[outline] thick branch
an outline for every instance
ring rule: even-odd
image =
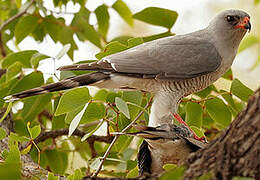
[[[50,138],[54,138],[52,139],[59,137],[63,135],[68,135],[69,130],[68,128],[64,128],[64,129],[55,130],[47,132],[44,132],[39,135],[34,141],[36,144],[44,141]],[[88,142],[91,152],[93,158],[96,157],[97,154],[95,148],[94,149],[94,144],[96,141],[99,142],[111,143],[114,137],[112,136],[103,136],[91,135],[86,141]],[[80,137],[82,138],[86,133],[77,129],[73,132],[73,134],[71,135]]]
[[[245,110],[241,112],[225,131],[216,139],[212,142],[205,148],[191,155],[187,160],[185,164],[188,168],[185,174],[185,179],[192,179],[200,176],[208,172],[212,173],[212,179],[232,179],[232,177],[237,176],[251,177],[256,179],[260,179],[260,110],[260,89],[256,91],[253,97],[251,97]]]
[[[39,135],[34,141],[36,144],[44,141],[50,138],[55,138],[59,137],[63,135],[68,135],[69,129],[67,128],[63,128],[65,129],[60,129],[47,132],[44,132]],[[95,141],[102,142],[111,143],[113,136],[100,136],[92,135],[86,140],[89,141]],[[83,137],[86,133],[77,129],[76,129],[72,135],[80,137]]]

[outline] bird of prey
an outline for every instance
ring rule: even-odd
[[[156,127],[152,127],[140,125],[134,125],[135,128],[140,131],[133,133],[123,133],[128,135],[132,135],[144,138],[144,140],[139,149],[137,160],[138,159],[139,175],[144,175],[145,173],[152,174],[159,174],[163,172],[163,165],[168,164],[177,164],[177,165],[181,164],[190,153],[196,151],[201,148],[204,148],[207,144],[193,138],[193,134],[186,126],[182,125],[178,126],[173,124],[165,124]]]
[[[56,91],[63,90],[85,85],[96,86],[102,88],[127,89],[131,89],[151,92],[155,95],[150,114],[149,126],[155,126],[166,123],[172,124],[172,115],[182,122],[180,117],[177,113],[179,103],[182,97],[203,89],[207,87],[218,79],[230,68],[235,57],[240,43],[247,31],[251,29],[250,16],[242,10],[233,9],[223,11],[216,15],[211,21],[208,26],[201,30],[187,34],[167,37],[148,42],[142,44],[121,52],[107,56],[96,62],[85,64],[78,64],[61,67],[58,69],[62,71],[71,70],[90,70],[95,72],[65,79],[59,82],[17,93],[7,97],[6,99],[13,100],[30,96]]]

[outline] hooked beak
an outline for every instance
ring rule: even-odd
[[[240,29],[238,28],[243,29],[249,30],[249,33],[251,31],[251,27],[250,18],[248,17],[244,17],[243,20],[238,23],[235,27],[236,29]]]

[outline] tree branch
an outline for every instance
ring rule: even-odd
[[[34,142],[37,144],[46,140],[50,138],[52,138],[54,139],[63,135],[68,135],[69,129],[67,128],[63,128],[65,129],[60,129],[46,132],[42,132],[35,140],[34,138]],[[96,142],[100,142],[111,143],[113,139],[113,136],[102,136],[92,135],[86,140],[88,143],[89,144],[92,155],[92,157],[95,157],[97,154],[94,147],[94,143]],[[71,135],[80,137],[82,138],[86,133],[77,129],[73,132],[73,134]]]
[[[2,57],[5,57],[6,55],[6,51],[3,44],[2,36],[2,32],[0,30],[0,50]]]

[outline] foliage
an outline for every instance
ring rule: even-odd
[[[145,107],[150,100],[152,95],[148,93],[134,92],[118,92],[102,89],[91,95],[87,87],[80,87],[64,92],[58,92],[26,98],[13,103],[13,108],[18,108],[13,115],[15,133],[9,134],[9,151],[1,152],[0,156],[5,162],[0,164],[0,177],[4,179],[16,179],[21,177],[20,170],[20,155],[29,153],[34,160],[42,167],[51,170],[47,179],[58,179],[53,174],[67,175],[69,179],[79,179],[94,172],[100,164],[100,159],[108,147],[106,143],[97,141],[91,145],[88,140],[104,123],[108,127],[106,133],[121,131],[131,122],[138,117],[140,112],[145,112],[137,119],[137,123],[147,124],[149,111],[151,109]],[[53,82],[52,77],[45,81],[43,73],[38,70],[39,62],[50,57],[54,61],[61,59],[66,52],[73,62],[73,52],[79,48],[74,39],[76,35],[81,42],[89,41],[101,50],[96,56],[98,60],[110,54],[122,51],[145,42],[160,38],[175,35],[170,31],[178,16],[177,12],[170,10],[153,7],[146,8],[134,15],[123,0],[118,0],[110,7],[104,3],[91,12],[85,5],[86,0],[53,0],[54,6],[61,9],[70,1],[81,6],[80,10],[74,14],[70,24],[65,23],[65,18],[46,8],[41,0],[36,0],[25,14],[11,22],[1,30],[2,47],[1,52],[0,67],[7,70],[5,74],[0,77],[0,108],[7,108],[7,112],[0,121],[0,123],[11,109],[12,105],[4,102],[3,97],[24,90]],[[233,79],[232,70],[229,70],[223,77],[231,83],[231,87],[229,91],[218,89],[213,85],[200,92],[182,100],[179,110],[180,114],[199,135],[207,134],[210,141],[216,134],[208,133],[213,129],[219,131],[228,126],[231,121],[244,107],[249,97],[253,92],[237,79]],[[100,174],[109,176],[132,177],[137,176],[136,158],[137,146],[132,146],[133,138],[126,136],[120,136],[112,148]],[[120,36],[110,41],[106,38],[110,25],[110,10],[115,10],[128,25],[133,26],[135,19],[154,25],[166,28],[165,32],[145,37]],[[42,42],[47,35],[55,42],[59,42],[65,46],[55,57],[33,50],[20,51],[14,52],[9,48],[7,43],[13,41],[17,46],[28,36],[32,37],[35,41]],[[29,1],[24,4],[18,1],[1,1],[0,23],[2,23],[26,7]],[[64,128],[70,129],[65,138],[59,137],[42,141],[37,144],[35,140],[41,133]],[[76,151],[87,166],[75,170],[71,164],[74,159],[69,160],[69,155],[74,156]],[[172,179],[173,175],[176,179],[180,179],[184,169],[180,168],[162,176],[162,179]],[[256,37],[250,37],[243,42],[240,48],[241,51],[259,42]],[[95,15],[97,19],[97,26],[89,23],[89,15]],[[4,129],[0,127],[0,140],[7,136]],[[77,129],[84,133],[85,137],[73,136]],[[19,151],[18,142],[28,144],[23,150]],[[66,77],[80,74],[72,71],[61,76]],[[68,175],[69,168],[73,170],[72,174]],[[169,165],[166,169],[173,166]]]

